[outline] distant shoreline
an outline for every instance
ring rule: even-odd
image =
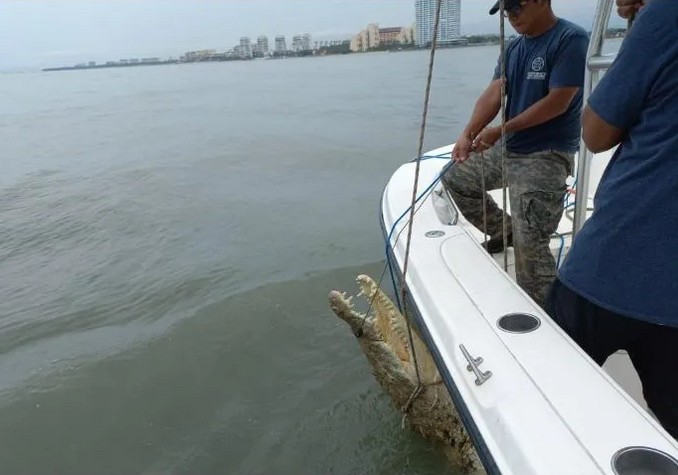
[[[174,59],[148,62],[128,63],[112,63],[96,64],[92,65],[88,64],[80,64],[72,66],[65,66],[45,68],[41,69],[42,72],[69,71],[136,67],[204,63],[240,61],[251,61],[259,59],[274,60],[300,58],[306,57],[310,58],[314,57],[319,58],[321,57],[355,55],[369,53],[392,53],[422,51],[427,51],[431,48],[425,47],[420,48],[408,47],[393,47],[386,49],[378,49],[361,52],[331,53],[324,53],[297,55],[263,58],[250,58],[224,59],[222,56],[214,59],[206,59],[199,61],[182,61]],[[438,45],[437,50],[484,46],[499,45],[499,40],[468,44],[464,43],[449,45]]]
[[[168,60],[164,61],[143,62],[135,63],[125,63],[107,64],[85,65],[65,66],[61,67],[45,68],[40,71],[44,72],[61,71],[79,70],[96,69],[119,68],[131,67],[152,66],[175,64],[179,64],[179,60]]]
[[[197,60],[187,61],[174,59],[160,60],[154,58],[150,61],[146,60],[135,62],[109,62],[101,64],[90,63],[77,65],[46,68],[41,69],[42,72],[66,71],[151,66],[222,62],[264,60],[277,60],[306,57],[316,57],[341,56],[370,53],[385,53],[423,51],[428,51],[431,47],[416,47],[410,44],[400,45],[391,44],[365,51],[352,52],[345,50],[327,50],[321,49],[312,51],[292,52],[261,58],[244,58],[229,56],[225,54],[218,54]],[[440,45],[436,48],[440,50],[499,45],[499,37],[495,35],[478,35],[456,43]],[[625,29],[620,28],[608,29],[607,39],[622,38],[625,33]]]

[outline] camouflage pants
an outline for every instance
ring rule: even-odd
[[[529,154],[506,153],[506,178],[509,194],[511,216],[506,215],[508,231],[512,232],[515,257],[515,267],[517,282],[537,304],[543,307],[549,287],[556,275],[556,263],[549,247],[552,234],[556,231],[564,209],[563,199],[566,189],[566,179],[572,168],[573,155],[554,151],[546,151]],[[484,174],[485,190],[502,189],[501,152],[500,146],[495,146],[481,154],[472,153],[468,160],[451,167],[443,178],[443,182],[465,218],[479,229],[483,231],[483,199],[486,203],[487,221],[487,233],[490,238],[503,239],[503,212],[488,193],[482,194],[482,175]]]

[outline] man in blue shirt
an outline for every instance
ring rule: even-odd
[[[602,365],[611,354],[621,349],[627,350],[643,384],[644,397],[650,408],[671,435],[678,440],[678,2],[674,0],[651,0],[640,10],[613,64],[592,93],[583,116],[583,138],[590,151],[601,152],[618,145],[597,189],[593,213],[576,237],[549,295],[547,308],[550,314],[597,363]],[[620,14],[628,14],[639,0],[617,0]]]
[[[508,232],[507,241],[515,249],[515,266],[517,282],[539,305],[543,305],[548,289],[556,276],[556,264],[549,247],[551,236],[556,230],[562,215],[567,176],[573,172],[573,158],[580,141],[580,118],[588,36],[584,29],[554,15],[550,0],[505,0],[505,11],[512,26],[520,35],[507,46],[505,67],[507,100],[506,115],[506,175],[510,196],[511,216],[506,215]],[[486,247],[489,252],[503,251],[503,212],[484,190],[502,188],[501,138],[501,126],[487,127],[500,111],[502,85],[499,64],[495,69],[493,80],[478,100],[471,118],[455,145],[452,155],[456,163],[443,178],[445,186],[466,219],[491,237]],[[494,15],[499,9],[498,2],[489,12]]]

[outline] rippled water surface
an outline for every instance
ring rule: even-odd
[[[441,454],[415,435],[400,429],[400,415],[376,384],[352,334],[328,309],[327,294],[333,288],[355,291],[354,275],[365,272],[378,278],[384,261],[378,209],[381,190],[395,169],[416,154],[428,53],[411,52],[271,61],[0,75],[0,158],[0,473],[68,474],[171,473],[286,473],[437,474],[452,470]],[[490,79],[498,50],[493,46],[438,52],[426,149],[448,144],[456,138],[477,96]]]

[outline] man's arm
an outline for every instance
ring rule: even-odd
[[[499,111],[501,106],[501,79],[494,79],[481,95],[477,101],[471,117],[462,134],[470,140],[474,139],[480,131],[484,128],[495,118]]]
[[[546,97],[537,102],[517,116],[507,122],[506,127],[507,134],[534,127],[549,121],[566,112],[575,96],[583,85],[586,65],[586,57],[589,39],[586,35],[571,35],[561,46],[549,75],[549,92]]]
[[[582,125],[583,129],[582,138],[590,152],[597,153],[603,152],[619,144],[623,138],[625,131],[612,125],[603,120],[588,104],[584,110],[582,118]]]
[[[473,146],[472,143],[482,129],[492,121],[499,111],[501,104],[501,79],[494,79],[477,100],[473,113],[469,122],[456,142],[452,154],[452,158],[458,162],[463,162],[468,158]]]
[[[575,96],[579,89],[578,87],[559,87],[550,90],[548,95],[531,106],[520,114],[506,122],[505,126],[507,134],[537,126],[550,120],[566,112],[572,100]],[[501,137],[502,130],[500,126],[486,128],[476,137],[472,148],[477,151],[483,151],[488,149],[496,143]]]
[[[505,124],[506,133],[512,133],[540,125],[553,119],[566,112],[579,89],[578,87],[558,87],[550,90],[547,96],[540,100]]]
[[[582,118],[582,137],[588,149],[595,153],[605,151],[621,143],[633,127],[638,123],[650,97],[657,71],[662,69],[662,52],[667,48],[663,45],[676,39],[675,22],[663,19],[662,4],[649,2],[643,8],[634,25],[629,31],[617,54],[616,59],[593,91],[584,110]],[[617,0],[618,7],[622,7],[626,0]]]
[[[506,123],[506,132],[509,133],[531,128],[549,121],[565,113],[579,90],[584,84],[584,72],[586,68],[586,51],[588,47],[588,38],[584,35],[571,35],[561,46],[554,63],[549,74],[549,93],[544,97]]]
[[[619,127],[612,125],[599,116],[590,105],[586,105],[583,112],[582,119],[582,138],[588,149],[594,153],[598,153],[606,151],[619,144],[622,140],[626,131]],[[644,0],[616,0],[617,7],[619,16],[623,18],[630,18],[644,6]]]
[[[562,43],[555,62],[549,74],[549,91],[547,95],[519,114],[511,119],[505,124],[507,133],[513,133],[534,127],[547,122],[566,112],[575,96],[583,85],[586,62],[586,54],[588,46],[588,37],[583,34],[570,36],[567,41]],[[476,150],[481,151],[489,148],[501,138],[501,127],[491,127],[483,131],[476,139],[474,145]]]

